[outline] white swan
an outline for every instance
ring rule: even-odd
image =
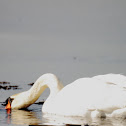
[[[11,107],[11,109],[18,109],[25,108],[29,106],[35,102],[46,88],[49,87],[50,91],[50,95],[49,96],[45,102],[42,108],[42,112],[45,114],[51,114],[67,116],[73,116],[88,117],[92,118],[95,117],[99,117],[107,115],[110,116],[110,115],[114,116],[119,114],[121,117],[121,115],[126,116],[126,91],[124,87],[122,86],[117,86],[122,84],[118,83],[117,82],[116,77],[118,77],[118,82],[125,81],[126,83],[126,77],[122,75],[111,74],[100,76],[96,76],[92,78],[83,78],[79,79],[68,85],[63,88],[63,86],[55,75],[51,74],[44,74],[39,78],[31,88],[30,90],[14,95],[10,96],[7,102],[11,102],[11,104],[7,105],[6,108],[7,109]],[[108,76],[109,80],[104,80],[106,76],[106,79]],[[115,78],[116,81],[114,81],[114,76]],[[119,79],[122,77],[124,79]],[[113,77],[113,79],[111,78],[109,77]]]

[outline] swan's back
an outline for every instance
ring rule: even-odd
[[[119,103],[124,105],[124,102],[126,106],[126,94],[122,89],[117,87],[118,86],[106,84],[106,82],[93,78],[81,78],[83,79],[79,79],[72,83],[66,86],[57,94],[55,98],[48,102],[48,106],[45,102],[45,104],[43,107],[43,112],[46,113],[54,113],[59,115],[74,116],[83,116],[88,115],[85,113],[98,109],[102,111],[106,111],[107,113],[111,113],[112,111],[116,109],[120,106]],[[90,111],[87,111],[88,110]]]
[[[126,76],[119,74],[107,74],[103,75],[98,75],[93,77],[93,78],[104,81],[105,82],[109,84],[114,84],[120,87],[126,88]]]

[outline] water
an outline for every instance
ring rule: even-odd
[[[7,124],[11,125],[15,125],[13,124],[18,125],[38,125],[42,123],[41,120],[41,112],[40,114],[41,110],[40,112],[41,107],[37,106],[37,110],[36,111],[34,107],[33,107],[34,109],[32,110],[14,110],[10,111],[2,110],[1,108],[0,112],[0,116],[3,118],[0,118],[0,124],[3,125],[9,125]]]
[[[21,125],[25,126],[32,125],[63,125],[65,124],[61,122],[64,122],[68,124],[73,124],[73,123],[77,125],[77,124],[79,125],[84,123],[86,124],[87,119],[83,119],[79,117],[69,117],[65,118],[64,116],[64,118],[56,117],[51,118],[49,117],[45,120],[42,118],[41,105],[34,104],[33,106],[32,104],[32,106],[27,109],[29,110],[17,110],[7,111],[3,109],[0,109],[0,124],[1,126],[5,126],[9,125],[11,126],[15,125],[16,126]],[[98,126],[125,126],[126,124],[126,120],[124,119],[95,119],[97,120],[93,120],[95,121],[91,123],[93,126],[97,125]]]
[[[88,122],[89,125],[98,126],[125,126],[126,124],[126,119],[122,119],[116,118],[118,119],[108,118],[99,118],[92,120],[88,119],[90,118],[84,118],[86,119],[79,117],[65,117],[57,116],[47,115],[43,115],[41,111],[42,105],[43,104],[35,104],[31,105],[28,109],[24,110],[11,110],[11,111],[3,109],[4,107],[2,104],[6,99],[7,98],[13,94],[15,94],[21,92],[30,88],[30,86],[26,84],[18,84],[12,83],[10,84],[0,84],[0,85],[5,86],[11,86],[13,87],[14,85],[18,86],[19,89],[13,89],[13,88],[8,90],[0,89],[0,104],[1,102],[0,109],[0,125],[3,126],[7,126],[7,125],[11,126],[15,125],[16,126],[21,125],[25,126],[32,125],[64,125],[68,124],[79,125],[84,124],[85,126]],[[50,90],[46,90],[44,94],[42,94],[42,95],[37,102],[45,100],[48,95],[49,91]]]

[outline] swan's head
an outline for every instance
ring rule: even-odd
[[[26,108],[32,104],[30,101],[29,102],[26,96],[28,95],[28,91],[25,92],[23,92],[16,94],[13,95],[8,98],[7,99],[5,102],[5,107],[6,105],[5,109],[19,109]]]
[[[21,93],[20,93],[18,94],[13,95],[6,99],[5,104],[6,108],[5,106],[5,109],[10,109],[14,108],[14,104],[19,102],[20,104],[19,100],[21,99],[17,97],[19,97]],[[18,104],[17,103],[17,105],[18,105]]]
[[[7,98],[5,102],[5,107],[6,105],[5,109],[11,109],[11,105],[14,99],[15,98],[8,97],[10,98]]]

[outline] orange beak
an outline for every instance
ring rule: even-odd
[[[11,105],[9,101],[8,102],[8,103],[5,108],[6,109],[11,109]]]

